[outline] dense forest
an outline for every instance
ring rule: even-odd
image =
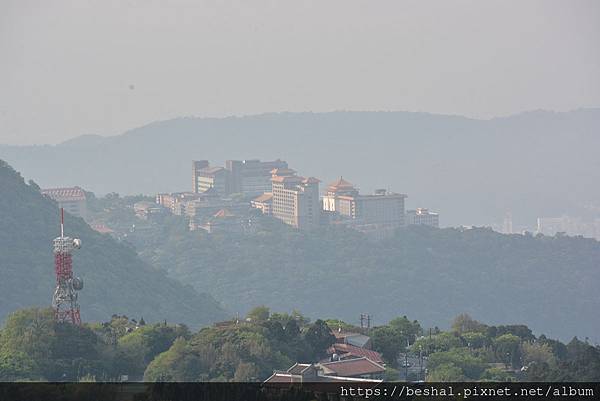
[[[91,229],[83,220],[66,214],[66,234],[83,240],[83,248],[73,253],[75,273],[83,278],[85,285],[80,297],[82,320],[101,321],[107,319],[114,313],[125,314],[140,314],[151,320],[185,321],[193,328],[222,318],[225,314],[222,308],[214,299],[172,279],[168,279],[163,272],[152,267],[141,260],[133,249],[107,235],[103,235]],[[0,159],[0,269],[2,276],[0,283],[0,320],[4,319],[11,311],[22,307],[50,305],[55,284],[52,248],[52,239],[59,235],[59,212],[56,203],[41,195],[38,185],[31,181],[28,186],[22,177]]]
[[[406,311],[419,315],[425,325],[448,327],[452,317],[464,312],[495,324],[526,322],[536,334],[545,334],[567,340],[574,335],[599,341],[600,321],[594,317],[600,308],[597,289],[600,284],[600,243],[592,239],[562,236],[503,235],[486,228],[462,229],[438,229],[416,226],[399,229],[393,237],[378,241],[370,241],[361,233],[348,229],[325,227],[315,232],[300,232],[267,217],[254,216],[252,231],[244,234],[217,233],[209,235],[202,231],[189,232],[185,220],[177,216],[166,216],[160,221],[143,221],[135,217],[131,204],[138,199],[113,196],[96,200],[97,217],[127,236],[122,239],[134,247],[143,259],[158,267],[165,268],[170,276],[192,285],[199,291],[211,294],[233,313],[246,313],[250,305],[271,305],[274,310],[300,309],[310,316],[336,316],[355,323],[361,313],[370,313],[376,322],[384,322]]]
[[[346,330],[362,330],[339,320],[317,320],[313,322],[298,312],[286,313],[273,313],[265,306],[252,309],[245,319],[228,321],[192,332],[184,325],[164,322],[152,323],[116,314],[106,323],[88,323],[80,327],[65,323],[55,323],[51,309],[23,309],[10,314],[0,332],[0,381],[36,380],[61,381],[182,381],[191,382],[264,381],[275,369],[285,369],[297,362],[317,362],[325,355],[325,351],[335,340],[332,331],[341,326]],[[382,353],[386,364],[385,381],[398,381],[401,368],[397,359],[399,353],[427,358],[427,381],[600,381],[600,348],[574,338],[567,344],[541,336],[537,338],[525,325],[488,326],[464,314],[456,317],[450,330],[426,332],[416,320],[399,317],[363,332],[371,336],[374,349]]]

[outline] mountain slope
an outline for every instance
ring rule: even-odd
[[[476,318],[495,324],[525,323],[536,332],[568,340],[575,336],[600,340],[600,321],[596,318],[600,305],[600,242],[592,239],[557,236],[506,235],[482,228],[466,230],[443,229],[415,226],[399,230],[393,238],[376,242],[367,240],[358,232],[331,227],[310,233],[298,232],[282,224],[265,224],[253,235],[210,235],[180,231],[168,233],[140,230],[129,237],[146,261],[167,268],[170,276],[191,284],[198,290],[209,293],[222,302],[231,310],[243,314],[252,306],[264,304],[277,311],[289,311],[295,308],[312,317],[337,317],[356,324],[360,313],[370,313],[376,325],[401,315],[417,316],[425,326],[448,324],[458,314],[467,312]]]
[[[107,236],[93,231],[83,220],[65,214],[66,235],[83,239],[83,247],[75,252],[73,257],[75,274],[83,278],[85,285],[80,295],[82,319],[88,321],[107,321],[112,314],[123,314],[138,318],[142,316],[148,321],[167,320],[171,322],[184,322],[196,327],[224,317],[224,311],[210,296],[199,294],[190,287],[166,278],[163,273],[152,268],[139,259],[133,250]],[[46,306],[50,304],[54,286],[53,256],[51,247],[52,241],[59,233],[59,213],[55,203],[41,195],[34,186],[25,184],[22,177],[0,159],[0,275],[0,320],[15,309],[30,306]]]
[[[600,109],[585,109],[563,113],[538,111],[489,120],[475,120],[462,117],[421,113],[391,112],[284,113],[221,119],[183,118],[153,123],[114,137],[80,137],[55,146],[0,146],[0,156],[43,186],[78,185],[100,194],[114,192],[129,194],[189,190],[191,159],[209,159],[218,164],[227,159],[259,158],[266,159],[283,158],[303,175],[313,175],[327,183],[342,175],[366,192],[385,187],[408,194],[407,206],[411,207],[424,206],[440,211],[443,225],[481,225],[501,221],[507,211],[512,211],[515,224],[534,225],[536,217],[585,213],[590,206],[599,209],[600,187],[588,184],[600,181],[600,159],[595,151],[600,147]],[[67,160],[70,168],[63,171],[53,167],[56,160]]]

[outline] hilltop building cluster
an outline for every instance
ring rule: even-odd
[[[253,160],[226,160],[225,167],[215,166],[210,166],[208,160],[192,161],[192,192],[198,194],[211,190],[221,196],[225,196],[233,194],[241,194],[245,197],[254,197],[271,190],[271,172],[276,169],[288,169],[288,164],[284,161],[279,160],[263,162],[254,158]]]
[[[189,217],[190,230],[202,229],[208,232],[227,231],[242,231],[252,226],[252,216],[258,213],[271,216],[299,230],[312,230],[322,225],[344,225],[375,236],[384,236],[407,224],[420,224],[439,227],[438,213],[431,213],[423,208],[417,209],[416,216],[404,210],[406,195],[378,188],[373,194],[361,194],[355,186],[341,177],[327,186],[323,195],[319,192],[320,179],[298,175],[284,160],[264,161],[254,159],[250,160],[227,160],[224,167],[210,165],[208,160],[192,161],[192,192],[162,193],[157,195],[155,202],[175,214]]]
[[[372,194],[360,193],[359,189],[342,177],[326,186],[322,194],[320,190],[321,181],[314,177],[302,177],[283,160],[263,161],[256,159],[244,160],[227,160],[224,166],[213,166],[206,160],[192,160],[192,191],[156,194],[155,203],[145,200],[135,203],[133,207],[136,216],[143,220],[158,220],[167,213],[187,217],[190,231],[203,230],[209,233],[226,232],[245,232],[252,229],[257,214],[271,216],[297,229],[310,231],[324,225],[338,225],[350,227],[376,238],[386,237],[399,227],[412,224],[439,227],[439,215],[422,208],[405,211],[405,201],[407,195],[377,188]],[[87,203],[86,194],[80,187],[43,189],[42,193],[55,201],[69,213],[83,218],[87,218]],[[98,231],[109,229],[101,226]]]

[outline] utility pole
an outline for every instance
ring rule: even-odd
[[[362,330],[366,329],[367,331],[370,329],[371,325],[371,318],[370,314],[362,313],[360,316],[360,325]]]
[[[432,352],[433,343],[432,342],[432,329],[430,326],[429,331],[429,346],[428,354],[429,356]]]

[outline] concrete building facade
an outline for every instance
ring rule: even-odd
[[[196,160],[192,161],[192,192],[194,193],[198,193],[198,179],[201,173],[199,172],[203,169],[209,167],[209,163],[208,160]]]
[[[287,224],[299,229],[308,230],[316,228],[320,225],[319,180],[313,177],[306,178],[296,175],[295,171],[290,169],[275,169],[272,172],[271,184],[272,182],[272,215]]]
[[[395,227],[403,226],[405,223],[405,201],[406,195],[402,194],[392,193],[382,189],[378,190],[372,195],[363,195],[349,182],[341,178],[328,186],[325,196],[323,198],[323,210],[340,219],[357,226],[372,226],[372,228]]]
[[[197,185],[196,192],[201,194],[206,192],[209,190],[214,190],[218,194],[222,196],[228,195],[231,191],[230,182],[230,176],[229,171],[222,167],[212,167],[208,166],[197,171],[196,179]]]
[[[272,161],[261,161],[257,159],[251,160],[227,160],[225,168],[230,172],[231,190],[234,193],[241,193],[245,196],[250,197],[255,197],[266,192],[271,192],[271,171],[275,169],[288,169],[288,163],[279,159]]]
[[[425,225],[433,227],[439,228],[439,214],[431,212],[425,208],[418,208],[414,210],[408,210],[406,214],[407,225]]]

